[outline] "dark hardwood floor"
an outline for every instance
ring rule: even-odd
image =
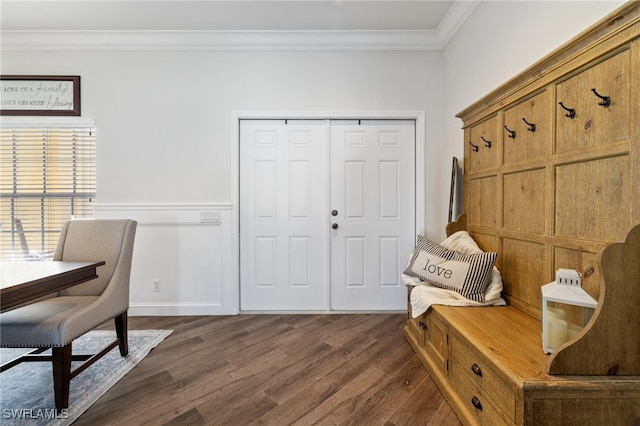
[[[327,315],[266,315],[163,317],[129,317],[129,329],[171,329],[175,331],[80,417],[73,425],[373,425],[460,425],[459,421],[404,338],[402,328],[407,316],[379,314]]]

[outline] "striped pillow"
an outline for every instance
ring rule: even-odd
[[[418,236],[418,243],[411,259],[404,273],[421,279],[434,286],[455,291],[469,299],[480,302],[485,302],[484,293],[491,279],[493,269],[497,256],[496,252],[485,252],[467,255],[456,251],[447,249],[423,236]]]

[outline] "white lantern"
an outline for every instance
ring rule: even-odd
[[[558,269],[556,273],[556,281],[542,286],[542,345],[545,353],[550,354],[558,347],[576,336],[588,322],[597,306],[597,302],[587,293],[582,289],[580,275],[576,270]]]

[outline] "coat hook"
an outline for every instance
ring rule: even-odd
[[[574,119],[576,115],[575,110],[567,107],[561,102],[559,102],[559,105],[569,113],[564,115],[570,119]]]
[[[529,126],[527,130],[533,132],[537,131],[536,130],[536,125],[532,123],[529,123],[525,118],[521,119]]]
[[[485,143],[485,145],[487,148],[491,148],[492,144],[491,141],[486,140],[482,135],[481,138]]]
[[[478,152],[479,149],[477,145],[474,145],[470,140],[469,143],[472,147],[472,149],[474,152]]]
[[[504,127],[507,131],[509,133],[508,137],[511,138],[515,139],[516,135],[516,132],[511,130],[505,125],[504,126]]]
[[[603,100],[597,104],[601,106],[602,106],[606,108],[610,106],[611,105],[611,101],[609,96],[603,96],[597,93],[596,89],[594,88],[591,89],[594,94],[601,99]]]

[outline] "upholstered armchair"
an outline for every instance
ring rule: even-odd
[[[118,345],[122,357],[128,355],[127,324],[127,312],[129,305],[129,283],[133,248],[137,222],[130,220],[77,220],[66,222],[63,226],[53,261],[105,261],[105,265],[98,267],[97,278],[65,290],[39,301],[0,314],[0,347],[13,347],[38,348],[34,353],[41,353],[51,347],[52,356],[56,409],[68,408],[70,380]],[[72,341],[111,319],[115,321],[116,339],[96,356],[72,357]],[[71,371],[71,360],[81,359],[87,361]]]

